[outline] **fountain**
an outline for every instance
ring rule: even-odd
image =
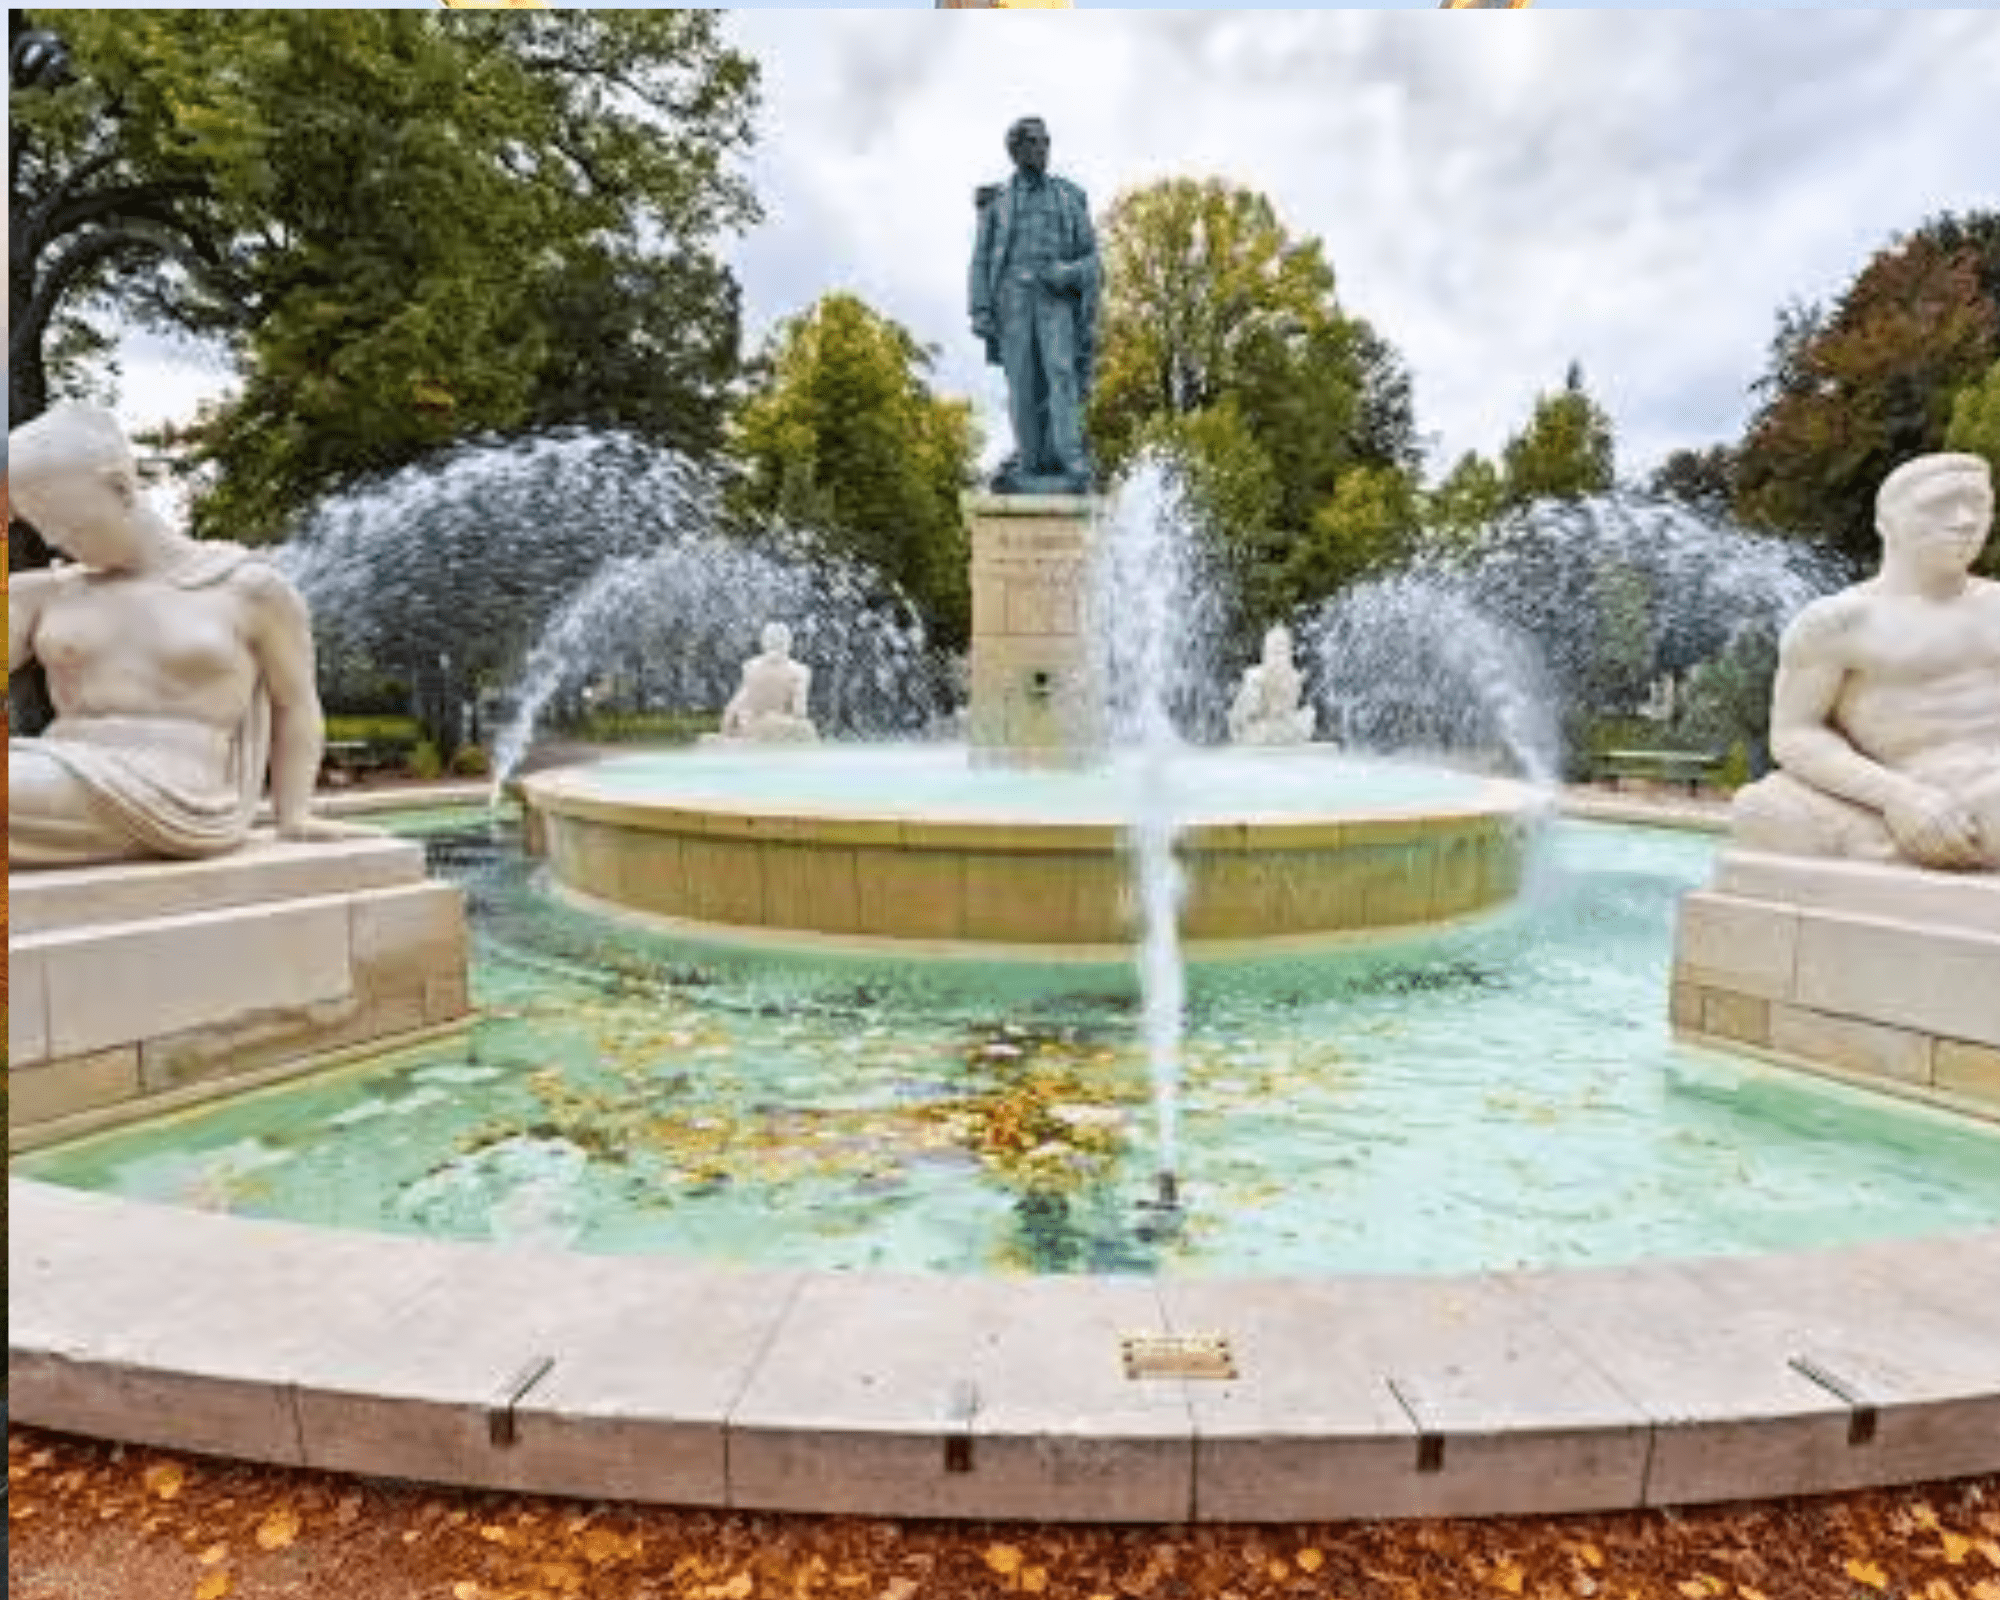
[[[996,492],[968,495],[976,615],[965,744],[915,739],[942,711],[944,673],[895,593],[800,532],[728,529],[699,473],[630,441],[579,436],[467,452],[327,507],[284,560],[325,621],[331,670],[462,600],[495,650],[528,655],[495,765],[525,809],[396,818],[472,907],[479,1016],[447,1039],[55,1144],[18,1125],[10,1248],[10,1397],[21,1420],[251,1458],[508,1489],[793,1511],[1134,1521],[1279,1520],[1580,1510],[1807,1492],[1994,1470],[2000,1310],[2000,1168],[1990,1127],[1675,1041],[1662,1005],[1674,906],[1716,866],[1705,837],[1550,821],[1546,803],[1575,711],[1712,650],[1746,616],[1790,614],[1826,585],[1774,548],[1620,496],[1518,518],[1475,559],[1435,556],[1296,619],[1309,702],[1260,677],[1257,707],[1306,712],[1335,744],[1193,746],[1189,708],[1222,700],[1199,651],[1223,597],[1199,572],[1171,471],[1149,465],[1103,503],[1075,493],[1076,438],[1024,405],[1029,430]],[[744,640],[777,616],[797,627],[797,662],[767,661],[781,714],[812,717],[825,743],[695,747],[525,773],[536,717],[587,682],[718,708],[740,687]],[[1095,288],[1093,271],[1008,280],[1004,222],[1034,200],[1039,138],[1021,124],[1022,173],[979,206],[986,337],[1030,395],[1066,350],[1009,343],[1010,302]],[[1898,916],[1984,884],[1933,872],[1896,881]],[[1967,831],[1944,805],[1919,830]]]

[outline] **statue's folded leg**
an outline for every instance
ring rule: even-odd
[[[1989,870],[2000,872],[2000,770],[1996,770],[1982,781],[1974,784],[1969,796],[1969,804],[1980,822],[1982,847],[1986,865]]]
[[[95,805],[87,787],[63,764],[47,755],[33,740],[9,740],[8,836],[10,865],[43,866],[81,865],[135,859],[147,853]]]
[[[1813,788],[1780,771],[1738,790],[1732,806],[1732,841],[1747,848],[1785,854],[1886,862],[1900,859],[1900,853],[1880,814]]]

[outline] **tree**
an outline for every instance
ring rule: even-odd
[[[1736,464],[1733,448],[1719,444],[1700,448],[1685,448],[1672,451],[1652,473],[1648,485],[1652,492],[1680,502],[1707,516],[1727,516],[1733,500]]]
[[[2000,212],[1938,217],[1873,257],[1831,310],[1788,308],[1781,315],[1769,370],[1757,388],[1763,398],[1739,453],[1735,509],[1747,520],[1796,537],[1825,541],[1858,570],[1872,567],[1879,554],[1872,503],[1881,480],[1904,459],[1941,447],[1960,391],[1977,382],[2000,353]]]
[[[1996,360],[1979,383],[1966,386],[1956,397],[1944,447],[1948,450],[1969,452],[1984,457],[1992,468],[1996,482],[2000,484],[2000,360]],[[2000,538],[1989,539],[1979,570],[1990,576],[2000,576]]]
[[[720,236],[756,218],[755,198],[730,164],[749,144],[756,66],[724,44],[712,13],[609,11],[493,16],[376,11],[65,11],[76,80],[12,98],[16,151],[9,202],[41,223],[16,239],[14,341],[37,344],[57,318],[97,302],[141,323],[221,341],[244,369],[243,389],[203,431],[199,448],[220,474],[196,512],[202,529],[260,540],[329,487],[390,470],[469,434],[551,422],[615,420],[646,437],[699,452],[717,443],[737,334],[734,284],[712,252]],[[607,382],[592,396],[578,374],[601,359]]]
[[[1560,391],[1539,395],[1527,427],[1509,438],[1502,450],[1503,500],[1509,506],[1520,506],[1542,498],[1576,499],[1611,489],[1615,476],[1614,438],[1610,418],[1586,390],[1580,365],[1571,363]]]
[[[1166,445],[1185,458],[1190,481],[1241,579],[1246,606],[1283,611],[1320,595],[1317,575],[1365,570],[1360,550],[1333,561],[1324,542],[1355,526],[1344,514],[1313,528],[1349,473],[1372,467],[1410,475],[1419,458],[1408,374],[1393,347],[1366,323],[1342,310],[1320,240],[1292,237],[1266,196],[1219,180],[1169,179],[1125,193],[1114,200],[1100,232],[1107,282],[1090,429],[1104,471],[1121,471],[1143,447]],[[1316,539],[1316,553],[1290,560],[1291,544]]]
[[[1474,450],[1465,451],[1440,483],[1422,501],[1422,521],[1428,533],[1448,547],[1468,548],[1504,508],[1504,483],[1499,469],[1493,462]]]
[[[929,386],[936,353],[852,294],[836,292],[776,328],[754,367],[751,392],[736,419],[730,449],[746,475],[737,496],[742,509],[813,528],[839,553],[865,563],[907,591],[925,613],[937,643],[961,648],[970,634],[969,559],[958,497],[972,481],[976,442],[970,403],[940,398]]]

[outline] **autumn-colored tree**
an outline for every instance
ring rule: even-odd
[[[865,563],[904,588],[922,609],[937,641],[960,647],[969,635],[969,558],[959,503],[960,492],[970,483],[977,444],[970,403],[938,397],[929,384],[936,353],[851,293],[834,293],[777,327],[755,365],[752,391],[737,416],[730,448],[745,472],[737,500],[743,508],[815,530],[839,552]]]
[[[1167,444],[1185,457],[1197,502],[1219,534],[1248,608],[1281,612],[1327,592],[1314,586],[1330,575],[1362,571],[1379,543],[1339,560],[1290,558],[1291,545],[1308,537],[1349,473],[1374,467],[1413,477],[1418,457],[1408,375],[1393,347],[1366,323],[1342,310],[1320,240],[1293,237],[1266,196],[1221,180],[1178,178],[1131,190],[1114,201],[1100,231],[1107,285],[1090,421],[1101,468],[1117,473],[1145,446]],[[1339,516],[1318,525],[1320,545],[1351,525]]]
[[[1570,364],[1561,389],[1539,395],[1526,427],[1508,439],[1502,450],[1502,497],[1506,506],[1520,506],[1542,498],[1574,499],[1608,490],[1615,478],[1615,444],[1610,417],[1588,392],[1579,363]]]
[[[1782,313],[1769,369],[1759,386],[1763,399],[1739,454],[1735,506],[1746,519],[1784,533],[1828,543],[1859,569],[1871,568],[1880,553],[1872,506],[1879,483],[1901,461],[1943,445],[1960,392],[1978,383],[2000,353],[2000,213],[1975,213],[1965,218],[1940,217],[1873,257],[1831,310],[1792,306]]]

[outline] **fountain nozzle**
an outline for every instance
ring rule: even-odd
[[[1171,1170],[1161,1170],[1156,1177],[1156,1205],[1163,1210],[1179,1210],[1179,1205],[1177,1175]]]

